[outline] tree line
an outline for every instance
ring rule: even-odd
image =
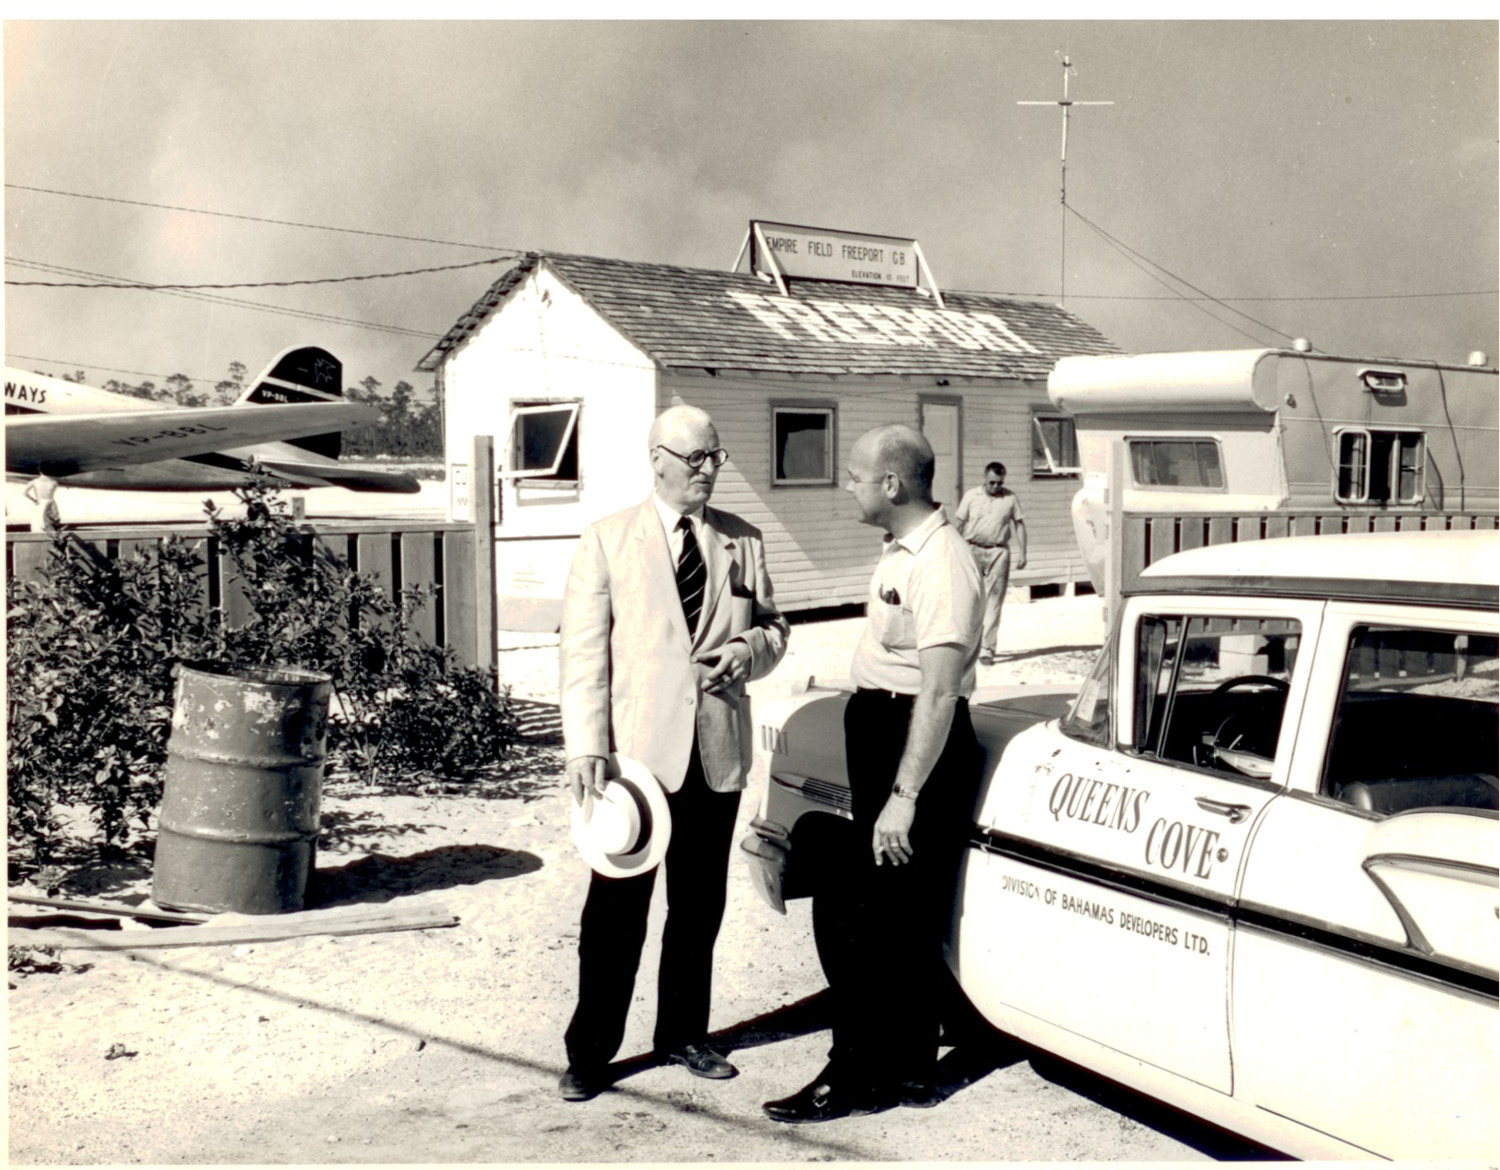
[[[440,406],[430,391],[426,402],[418,399],[415,386],[402,379],[387,393],[380,381],[369,375],[359,382],[344,386],[345,399],[374,406],[379,413],[372,421],[345,428],[342,433],[342,455],[354,457],[388,456],[414,458],[422,457],[441,458],[444,449]],[[229,363],[226,377],[201,390],[192,378],[180,373],[171,374],[159,384],[149,378],[135,383],[110,378],[101,388],[121,395],[191,407],[233,404],[247,390],[247,367],[238,361]],[[61,374],[62,380],[85,383],[84,370]]]

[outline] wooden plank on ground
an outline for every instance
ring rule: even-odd
[[[125,950],[258,943],[321,935],[351,935],[455,926],[459,918],[441,906],[412,907],[362,906],[261,916],[236,915],[233,922],[223,923],[223,915],[205,925],[188,925],[149,930],[94,931],[75,928],[32,929],[11,927],[8,931],[8,945],[51,946],[66,949],[97,950]]]
[[[75,899],[52,898],[40,895],[29,895],[8,890],[7,901],[25,905],[39,906],[58,911],[73,911],[202,925],[211,919],[208,915],[177,912],[120,903]]]

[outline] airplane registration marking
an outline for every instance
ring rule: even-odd
[[[111,442],[131,447],[142,446],[162,439],[185,438],[219,432],[227,431],[230,427],[207,424],[193,424],[164,429],[153,434],[148,435],[114,438]]]

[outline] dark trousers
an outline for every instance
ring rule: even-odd
[[[741,792],[718,793],[707,786],[696,743],[682,788],[667,795],[673,826],[664,862],[668,908],[661,948],[654,1045],[660,1053],[707,1038],[714,948],[725,907],[730,850]],[[564,1038],[570,1066],[596,1069],[612,1061],[622,1041],[645,936],[656,870],[620,879],[593,874],[581,921],[579,948],[580,970],[578,1004]]]
[[[980,756],[966,700],[958,702],[944,751],[921,787],[911,834],[912,857],[905,865],[874,864],[873,827],[891,792],[906,743],[914,697],[862,690],[851,697],[845,711],[845,741],[855,830],[848,836],[848,852],[830,888],[814,897],[831,900],[817,908],[821,920],[835,925],[829,976],[834,999],[832,1073],[842,1084],[885,1091],[909,1080],[930,1080],[935,1076],[943,973],[942,944],[951,916],[958,868],[968,837],[979,780]]]

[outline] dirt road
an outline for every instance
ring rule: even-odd
[[[359,903],[440,904],[460,916],[457,928],[185,949],[62,953],[68,971],[15,978],[9,1001],[9,1153],[12,1164],[626,1161],[1191,1160],[1245,1153],[1190,1122],[1003,1046],[955,1048],[943,1059],[949,1099],[932,1111],[904,1109],[812,1127],[784,1127],[762,1117],[760,1103],[798,1088],[821,1068],[830,1038],[805,902],[782,919],[760,903],[737,860],[719,950],[712,1023],[742,1074],[730,1082],[708,1082],[648,1062],[656,954],[648,949],[622,1053],[621,1079],[614,1089],[585,1104],[564,1104],[555,1093],[576,978],[576,929],[588,875],[569,842],[559,783],[561,748],[543,741],[522,747],[496,782],[448,794],[388,795],[333,784],[324,801],[324,837],[312,900],[328,906]],[[1005,617],[1011,661],[986,670],[982,682],[1077,680],[1101,635],[1097,601],[1068,599],[1011,607]],[[503,678],[525,700],[542,741],[555,711],[555,637],[516,635],[501,653]],[[795,680],[842,673],[857,622],[795,627],[788,659],[756,692],[774,694]],[[135,899],[150,893],[148,854],[137,863],[89,874],[69,893]]]

